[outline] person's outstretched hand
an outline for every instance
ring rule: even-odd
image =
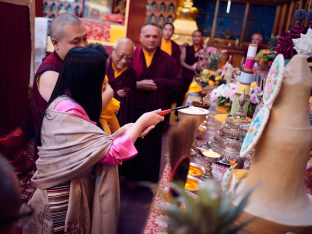
[[[140,136],[143,138],[145,136],[160,122],[164,120],[164,117],[160,115],[159,114],[161,110],[162,109],[160,109],[153,111],[144,113],[143,115],[139,117],[139,119],[135,122],[133,126],[127,130],[127,133],[132,139],[134,141]]]

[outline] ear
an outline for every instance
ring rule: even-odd
[[[143,38],[142,34],[140,34],[139,39],[140,43],[142,43],[142,38]]]
[[[51,37],[51,41],[53,46],[55,50],[58,50],[58,41],[54,38]]]

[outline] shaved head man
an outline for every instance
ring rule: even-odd
[[[157,25],[147,24],[141,28],[140,38],[140,42],[143,49],[149,53],[151,53],[155,52],[157,48],[160,44],[161,36],[161,30]]]
[[[127,68],[130,64],[131,63],[134,51],[134,45],[132,41],[128,38],[122,38],[117,41],[113,47],[112,54],[112,60],[113,64],[117,70],[121,70]]]
[[[114,96],[120,103],[120,107],[119,111],[117,115],[118,120],[121,126],[128,123],[135,121],[134,114],[134,94],[136,87],[136,75],[134,69],[130,67],[132,60],[134,52],[134,45],[132,41],[128,38],[122,38],[117,41],[113,47],[112,56],[109,62],[106,74],[108,78],[109,83],[114,91]]]
[[[31,99],[31,103],[34,120],[35,131],[38,133],[39,131],[39,123],[44,113],[53,90],[57,81],[60,72],[62,68],[63,61],[66,55],[71,48],[78,46],[88,46],[87,37],[87,31],[82,23],[79,18],[74,15],[70,14],[60,14],[52,21],[50,33],[52,43],[54,47],[54,52],[50,54],[43,60],[38,69],[35,75],[33,86],[33,91]]]
[[[62,60],[63,60],[68,51],[72,48],[78,46],[88,46],[87,35],[87,31],[80,20],[80,19],[73,15],[69,14],[63,14],[56,17],[52,22],[50,35],[51,37],[52,43],[56,52]]]
[[[149,110],[154,110],[159,108],[164,109],[170,108],[173,101],[176,96],[179,89],[180,68],[175,59],[165,52],[160,49],[161,30],[157,25],[147,24],[141,28],[140,38],[141,46],[136,47],[133,58],[132,66],[135,71],[137,79],[136,85],[135,104],[135,112],[136,118],[141,114]],[[159,177],[161,149],[161,142],[164,126],[169,122],[165,122],[164,124],[156,126],[150,134],[137,142],[136,146],[139,154],[135,162],[124,163],[120,170],[128,180],[141,180],[153,182],[157,182]]]

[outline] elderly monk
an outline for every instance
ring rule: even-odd
[[[112,56],[109,62],[106,74],[108,78],[108,81],[114,91],[114,96],[120,103],[120,108],[117,116],[120,126],[134,121],[134,94],[136,87],[136,74],[133,68],[129,66],[132,60],[134,51],[134,44],[130,39],[126,38],[122,38],[117,41],[113,47]]]
[[[132,65],[137,75],[136,89],[136,96],[135,109],[136,117],[147,111],[160,108],[163,109],[170,108],[172,102],[177,93],[179,73],[179,66],[173,58],[159,48],[161,37],[161,30],[158,26],[150,24],[142,26],[140,37],[141,47],[137,47],[135,51]],[[140,155],[131,162],[124,163],[123,173],[128,179],[149,181],[152,182],[157,182],[159,178],[159,174],[161,151],[161,144],[164,124],[155,127],[155,129],[147,136],[143,139],[137,141],[136,146]]]
[[[198,59],[195,55],[202,47],[203,42],[202,38],[202,34],[200,30],[196,30],[192,33],[192,37],[193,45],[187,45],[182,47],[180,60],[182,68],[182,73],[183,85],[181,94],[179,96],[178,104],[179,106],[183,102],[184,96],[188,89],[188,88],[192,81],[195,74],[196,68],[196,64],[198,60]]]
[[[61,14],[54,19],[51,25],[50,37],[54,48],[54,52],[47,56],[40,65],[35,75],[31,104],[34,117],[35,132],[38,134],[40,128],[39,124],[47,107],[47,103],[49,100],[62,68],[63,60],[66,55],[71,48],[79,46],[88,46],[87,35],[87,31],[86,29],[78,17],[70,14]],[[108,87],[106,92],[103,93],[102,97],[103,105],[109,101],[113,95],[112,87]]]
[[[172,40],[171,39],[172,36],[174,32],[174,26],[172,23],[168,22],[166,23],[165,23],[163,27],[162,32],[161,49],[165,52],[170,55],[176,60],[179,65],[180,63],[180,57],[181,53],[180,46]]]

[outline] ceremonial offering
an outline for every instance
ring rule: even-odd
[[[247,56],[244,66],[244,71],[248,72],[252,72],[253,67],[255,62],[255,59],[257,51],[257,45],[255,44],[249,44],[247,55]]]
[[[204,160],[205,172],[202,177],[206,179],[208,179],[213,178],[212,169],[212,163],[216,162],[222,156],[219,153],[215,152],[214,151],[210,149],[198,148],[199,149],[201,154],[204,156]]]
[[[247,155],[254,147],[257,143],[262,133],[269,118],[271,108],[273,103],[280,91],[282,84],[283,79],[284,59],[283,55],[278,55],[273,62],[268,74],[266,83],[264,89],[263,99],[264,105],[254,118],[249,128],[243,144],[241,150],[240,155],[243,156]]]
[[[205,98],[207,94],[206,93],[201,91],[202,92],[198,92],[198,93],[200,97],[200,101],[192,101],[192,104],[193,106],[202,108],[207,109],[210,107],[209,103],[208,103],[204,101],[204,96]]]
[[[227,162],[230,160],[235,160],[239,157],[239,153],[245,136],[249,127],[250,120],[249,118],[241,119],[233,117],[229,117],[225,120],[225,124],[221,126],[216,135],[213,139],[211,143],[212,149],[218,153],[223,157],[223,161]]]
[[[204,157],[213,158],[217,159],[221,157],[221,155],[216,152],[215,152],[211,150],[200,148],[199,148],[201,152]]]
[[[189,175],[188,174],[186,182],[185,187],[186,190],[194,192],[198,190],[200,182],[201,182],[200,179],[197,178],[193,176]]]
[[[201,166],[201,165],[191,162],[190,165],[189,169],[188,174],[192,176],[199,177],[203,175],[205,171],[204,167]]]
[[[308,102],[312,86],[312,74],[306,62],[306,57],[301,55],[297,55],[292,58],[284,69],[283,66],[283,56],[278,55],[275,60],[281,60],[280,67],[275,66],[270,69],[279,70],[279,72],[272,73],[272,82],[266,82],[266,85],[272,85],[271,92],[268,92],[268,87],[265,87],[264,100],[264,105],[253,120],[244,141],[241,153],[242,156],[254,147],[253,162],[250,167],[248,175],[244,182],[238,188],[237,195],[239,198],[241,193],[257,185],[250,198],[250,202],[246,205],[244,216],[241,217],[241,222],[254,218],[255,222],[249,225],[246,231],[250,233],[260,233],[270,222],[272,232],[277,233],[285,233],[290,231],[296,233],[312,233],[312,197],[306,194],[304,182],[305,174],[305,167],[310,154],[312,139],[312,133],[309,119]]]
[[[196,107],[192,106],[188,107],[190,108],[182,109],[178,110],[178,115],[181,120],[185,118],[191,118],[196,120],[197,127],[205,120],[209,112],[209,111],[203,108]]]

